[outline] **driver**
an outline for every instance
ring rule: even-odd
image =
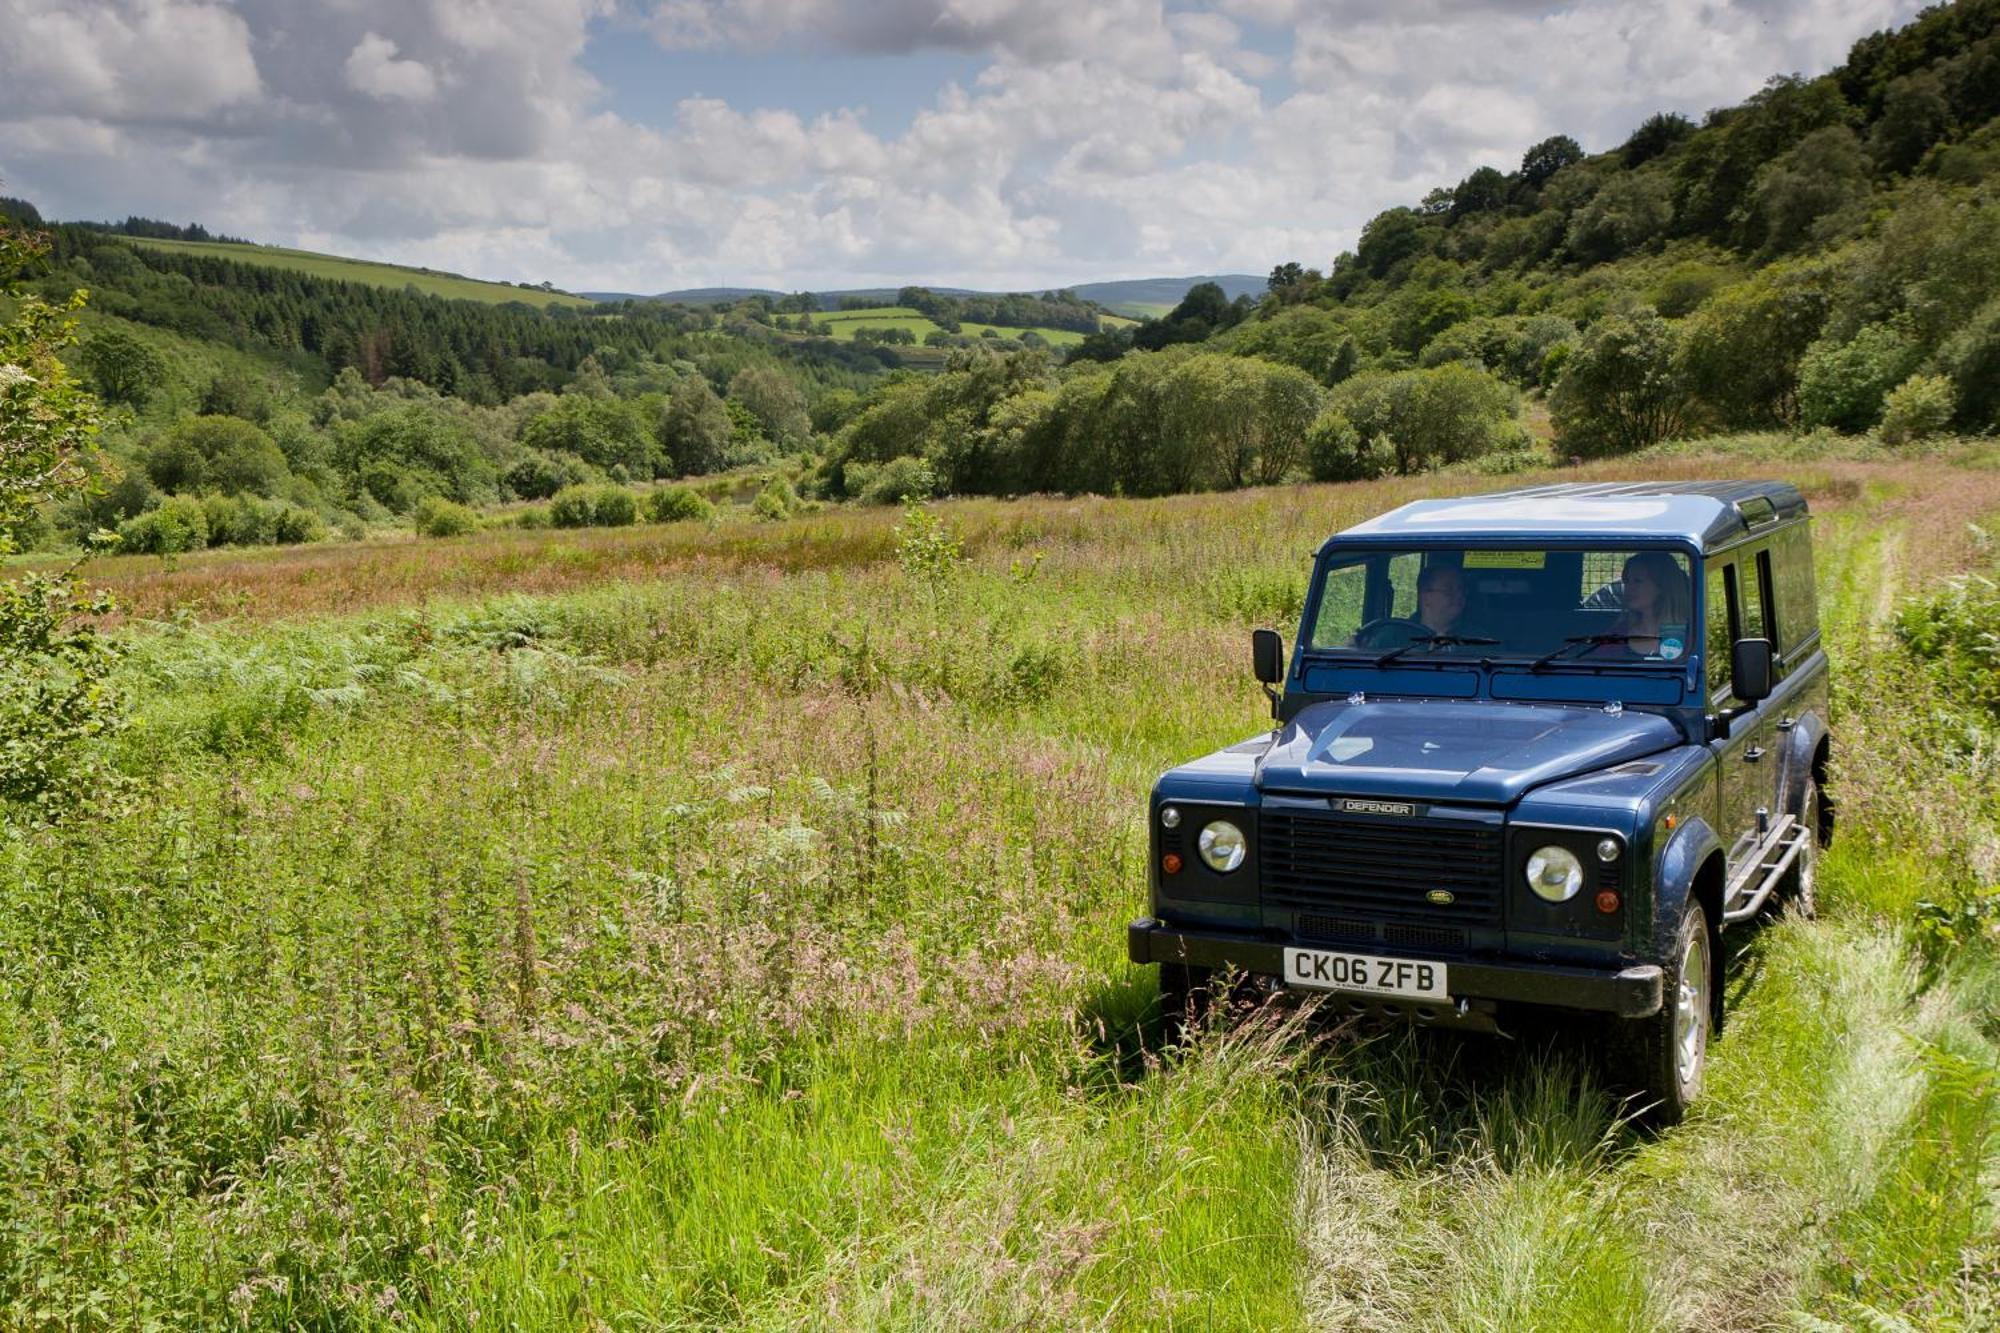
[[[1455,633],[1466,604],[1463,576],[1457,565],[1433,564],[1423,569],[1418,580],[1418,603],[1416,619],[1432,634]]]

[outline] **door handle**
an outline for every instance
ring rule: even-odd
[[[1744,751],[1743,757],[1746,762],[1754,763],[1759,761],[1765,754],[1764,747],[1752,746]]]

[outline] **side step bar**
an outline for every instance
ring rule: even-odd
[[[1749,858],[1727,886],[1724,897],[1723,925],[1743,921],[1757,914],[1802,852],[1807,838],[1814,834],[1793,815],[1786,815],[1778,823],[1753,857]]]

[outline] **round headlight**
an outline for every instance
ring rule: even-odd
[[[1240,866],[1245,858],[1247,847],[1244,835],[1238,827],[1226,821],[1215,821],[1203,827],[1198,840],[1198,851],[1205,864],[1218,873],[1228,873]]]
[[[1537,896],[1551,903],[1567,902],[1581,890],[1584,877],[1580,862],[1572,852],[1561,846],[1550,845],[1536,849],[1528,859],[1525,874],[1529,886]]]
[[[1163,827],[1170,829],[1178,828],[1181,822],[1181,812],[1175,807],[1170,805],[1161,808],[1159,817]]]

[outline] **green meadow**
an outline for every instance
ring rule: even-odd
[[[275,246],[189,241],[128,237],[130,244],[183,254],[286,269],[325,279],[401,290],[410,286],[429,296],[494,303],[520,302],[540,308],[555,306],[589,307],[590,300],[570,294],[473,279],[433,270],[353,259]]]
[[[895,329],[910,332],[920,344],[928,334],[940,331],[940,326],[913,308],[897,306],[886,306],[828,312],[813,316],[815,322],[831,325],[833,339],[840,341],[850,341],[864,328],[880,331]],[[1064,347],[1080,343],[1085,335],[1074,330],[1040,327],[1030,330],[966,321],[961,324],[961,332],[967,337],[984,338],[989,330],[995,339],[1015,339],[1028,330],[1038,334],[1053,346]],[[1123,324],[1131,321],[1106,321]]]
[[[137,720],[109,745],[127,787],[109,813],[0,839],[0,1324],[8,1328],[1673,1329],[1988,1329],[2000,1322],[1994,1194],[2000,1175],[2000,982],[1992,941],[2000,773],[1978,657],[1919,657],[1927,624],[1990,634],[2000,468],[1972,446],[1914,461],[1724,456],[1697,447],[1521,480],[1783,474],[1811,498],[1836,692],[1838,837],[1822,871],[1822,914],[1727,937],[1730,1021],[1714,1050],[1710,1094],[1687,1125],[1649,1137],[1597,1078],[1589,1032],[1541,1027],[1502,1041],[1336,1023],[1294,1006],[1228,1016],[1169,1051],[1150,970],[1125,962],[1123,924],[1143,912],[1144,794],[1158,770],[1264,728],[1248,632],[1297,615],[1312,547],[1327,533],[1419,495],[1493,488],[1463,474],[1144,499],[984,500],[573,532],[488,530],[457,538],[99,562],[93,573],[125,598],[121,679]]]

